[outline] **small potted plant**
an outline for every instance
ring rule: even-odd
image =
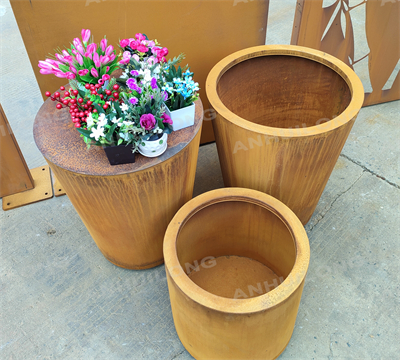
[[[95,44],[90,37],[91,32],[87,29],[82,29],[82,42],[79,38],[75,38],[69,49],[63,50],[59,50],[55,54],[53,59],[47,59],[44,61],[39,61],[40,73],[45,74],[52,74],[60,78],[67,78],[69,81],[75,79],[80,85],[81,90],[85,83],[102,85],[110,79],[112,72],[118,68],[118,60],[116,56],[116,52],[111,44],[107,46],[107,38],[102,39],[99,45]]]
[[[106,154],[111,165],[116,165],[134,162],[138,143],[136,137],[130,131],[132,123],[125,120],[125,113],[121,110],[126,107],[119,92],[119,86],[116,82],[115,78],[112,78],[106,88],[99,84],[86,84],[83,90],[79,89],[77,82],[71,82],[71,89],[62,93],[56,91],[53,95],[46,91],[46,96],[48,96],[54,101],[59,103],[55,106],[59,109],[68,108],[74,125],[80,133],[89,149],[91,145],[102,146]],[[60,87],[61,91],[65,90],[65,87]]]
[[[193,73],[188,68],[184,73],[179,65],[177,70],[174,65],[170,63],[170,66],[163,71],[161,83],[162,90],[166,92],[167,96],[165,103],[167,108],[167,112],[173,121],[173,130],[175,131],[194,125],[195,109],[194,101],[198,100],[198,92],[199,88],[198,83],[194,82],[192,78]]]
[[[150,79],[142,78],[139,74],[135,75],[132,75],[126,82],[127,89],[122,94],[125,106],[124,107],[126,119],[133,122],[129,132],[134,135],[138,145],[138,152],[147,157],[155,157],[164,153],[167,147],[167,142],[168,134],[172,132],[172,126],[173,122],[166,112],[164,103],[165,95],[160,89],[157,84],[157,79],[154,77]]]

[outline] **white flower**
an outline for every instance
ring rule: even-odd
[[[127,111],[129,107],[124,103],[123,102],[120,106],[121,110],[124,112],[126,112]]]
[[[123,121],[122,124],[127,125],[131,125],[135,123],[131,121],[130,121]]]
[[[93,126],[94,122],[94,120],[92,116],[92,112],[91,114],[90,112],[86,120],[87,124],[88,129],[89,128]]]
[[[107,124],[107,120],[105,115],[106,114],[103,113],[99,114],[97,126],[103,127]]]
[[[151,71],[148,69],[144,69],[146,70],[141,69],[140,71],[139,69],[139,74],[143,76],[143,79],[145,83],[146,83],[150,82],[152,78]]]
[[[91,132],[90,137],[94,137],[96,141],[98,141],[100,137],[104,137],[105,136],[104,132],[104,128],[99,126],[97,128],[93,127],[91,128],[92,134]]]
[[[120,77],[123,78],[127,78],[128,76],[128,68],[127,71],[126,69]]]

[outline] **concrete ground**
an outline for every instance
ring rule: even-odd
[[[1,298],[0,343],[0,358],[5,360],[46,359],[95,359],[102,360],[137,359],[191,359],[176,335],[171,313],[164,267],[141,271],[124,270],[110,263],[102,256],[66,195],[6,212],[0,211],[1,226],[0,281]],[[399,293],[400,223],[399,213],[400,175],[399,168],[400,148],[399,101],[362,109],[323,194],[313,217],[306,227],[311,247],[311,261],[292,339],[279,359],[399,359],[400,319]],[[32,124],[42,100],[8,0],[0,0],[1,52],[0,99],[29,167],[33,168],[46,163],[33,142]],[[194,195],[223,186],[215,144],[200,148]],[[289,43],[295,2],[271,0],[267,43]]]

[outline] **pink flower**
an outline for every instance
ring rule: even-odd
[[[99,76],[99,75],[96,69],[94,68],[93,67],[90,71],[92,76],[96,78],[100,77]]]
[[[87,53],[91,54],[95,52],[97,49],[97,45],[95,43],[91,43],[93,44],[88,45],[87,49]]]
[[[81,33],[82,39],[84,43],[87,43],[90,37],[90,35],[91,33],[89,29],[82,29]]]
[[[135,36],[137,40],[142,41],[142,40],[146,40],[146,37],[141,33],[137,33]]]
[[[54,67],[53,65],[46,61],[39,61],[38,65],[41,69],[50,70],[52,71]]]
[[[52,74],[54,73],[52,69],[45,69],[41,68],[40,71],[41,74]]]
[[[66,50],[62,50],[62,53],[64,56],[68,56],[69,54]]]
[[[110,66],[106,66],[106,73],[108,73],[110,69]]]
[[[99,79],[98,82],[98,84],[103,85],[104,83],[105,82],[101,79]]]
[[[105,64],[109,62],[110,61],[110,57],[108,56],[106,56],[100,55],[100,62],[101,64]]]
[[[124,59],[125,58],[130,59],[131,55],[129,51],[124,51],[122,55]]]
[[[123,48],[129,45],[129,40],[127,39],[122,39],[120,42],[120,46]]]
[[[106,50],[107,44],[107,39],[102,39],[100,43],[100,47],[103,52]]]
[[[71,73],[72,71],[75,75],[77,73],[77,69],[72,65],[70,67]]]
[[[162,49],[162,56],[167,56],[169,52],[169,50],[165,47],[163,48]]]
[[[54,74],[55,76],[61,78],[65,78],[67,77],[66,73],[64,73],[61,71],[55,71]]]
[[[97,52],[93,54],[93,61],[95,65],[97,68],[101,66],[100,58],[98,53]]]
[[[138,55],[137,54],[133,54],[132,57],[135,61],[139,62],[140,59]]]
[[[84,56],[85,52],[85,50],[83,46],[82,45],[78,45],[77,48],[78,52],[82,55]]]
[[[63,58],[65,57],[61,55],[57,53],[56,52],[55,56],[58,61],[65,63],[68,62]]]
[[[106,74],[105,73],[102,77],[102,79],[104,82],[108,80],[110,80],[110,75]]]
[[[155,117],[151,114],[143,114],[140,119],[140,123],[141,127],[145,129],[145,130],[149,130],[153,129],[156,123]]]
[[[78,46],[82,46],[81,40],[78,38],[74,38],[73,40],[73,44],[76,50],[78,47]]]
[[[132,40],[129,45],[133,50],[136,50],[139,44],[139,42],[135,40]]]
[[[172,119],[170,117],[167,113],[163,113],[163,115],[161,116],[163,123],[166,123],[172,125],[173,123]]]
[[[112,45],[110,45],[106,48],[105,53],[108,57],[109,56],[112,54],[114,49]]]
[[[153,64],[157,63],[157,59],[152,56],[150,56],[147,60],[148,64],[151,65],[155,65]]]
[[[124,58],[118,62],[120,63],[118,64],[124,65],[128,64],[130,60],[129,58]]]
[[[139,52],[146,53],[148,51],[148,47],[144,46],[146,45],[139,44],[137,47],[137,49]]]
[[[76,77],[74,73],[70,72],[66,72],[65,75],[66,78],[69,79],[75,79],[75,77]]]
[[[115,53],[112,53],[110,56],[110,60],[108,61],[112,61],[110,62],[114,61],[116,56],[115,57]]]
[[[81,76],[81,77],[86,75],[89,71],[88,69],[83,69],[78,71],[78,75]]]
[[[75,58],[76,60],[79,64],[80,65],[82,66],[83,64],[83,59],[81,55],[80,54],[76,54]]]
[[[147,41],[146,45],[151,48],[155,46],[155,42],[153,41]]]

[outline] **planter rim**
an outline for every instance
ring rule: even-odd
[[[361,81],[352,69],[343,62],[335,57],[324,52],[306,47],[293,45],[262,45],[244,49],[231,54],[224,58],[214,66],[208,75],[206,82],[206,93],[209,101],[213,109],[227,120],[238,126],[254,132],[266,135],[280,137],[302,137],[311,136],[328,132],[337,128],[345,124],[351,120],[357,115],[363,104],[364,100],[364,89]],[[292,129],[272,127],[256,124],[237,115],[228,109],[221,100],[217,92],[217,85],[221,77],[232,67],[246,60],[258,57],[271,56],[274,55],[291,56],[305,58],[322,64],[331,69],[341,76],[349,87],[351,94],[351,101],[344,111],[336,117],[325,123],[305,128],[296,128]]]
[[[222,188],[199,195],[184,205],[176,214],[170,223],[165,234],[163,251],[166,270],[179,289],[194,301],[204,306],[217,311],[238,314],[248,314],[268,310],[285,301],[300,287],[304,280],[307,272],[310,256],[309,242],[305,229],[295,214],[283,203],[269,195],[255,190],[242,188]],[[284,223],[293,237],[296,253],[295,264],[286,279],[276,288],[263,295],[247,299],[234,299],[222,297],[212,294],[195,284],[186,274],[179,262],[177,254],[176,243],[180,230],[192,216],[211,205],[228,201],[240,201],[254,204],[262,207],[270,211]]]

